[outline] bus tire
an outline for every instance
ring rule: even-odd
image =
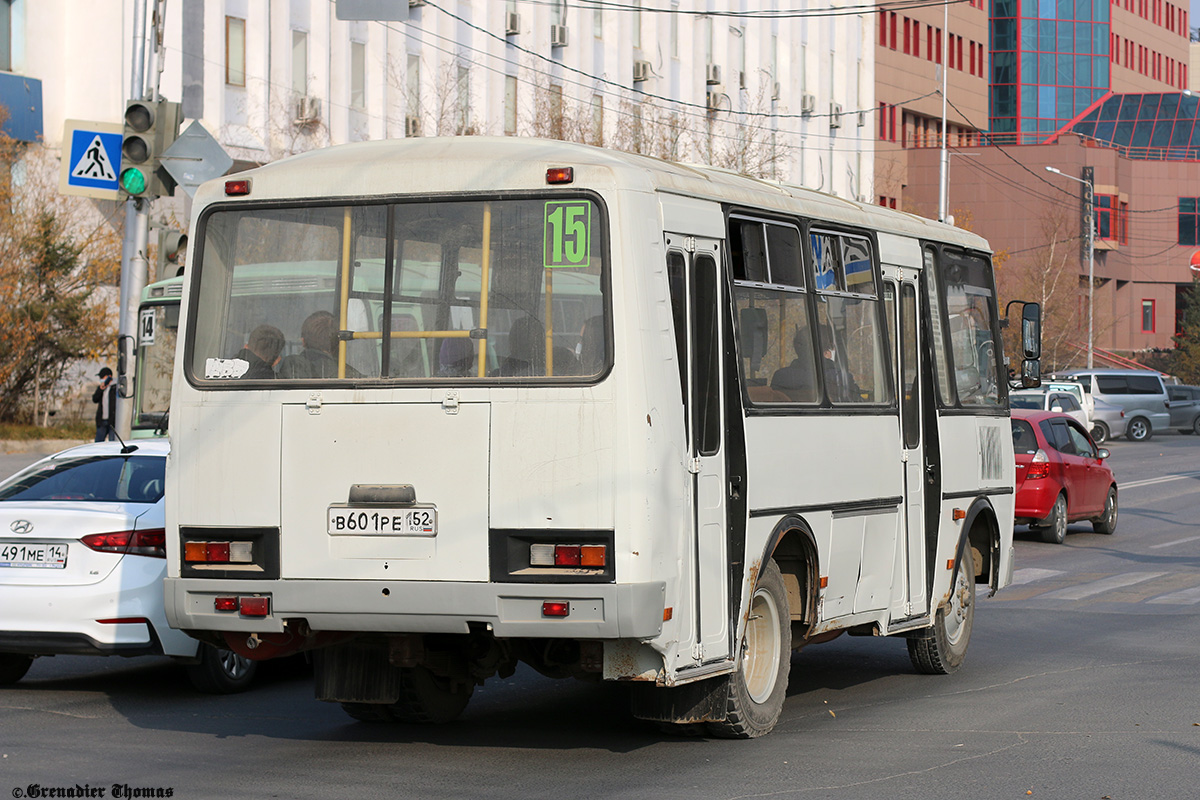
[[[190,681],[195,689],[201,692],[211,694],[230,694],[242,692],[249,688],[257,669],[257,663],[226,649],[219,649],[208,644],[202,643],[198,652],[199,662],[187,667],[187,673]]]
[[[8,685],[16,683],[23,678],[30,668],[34,657],[30,655],[16,654],[0,654],[0,685]]]
[[[389,707],[396,721],[423,724],[441,724],[457,718],[466,707],[473,693],[473,685],[467,684],[465,688],[452,686],[448,679],[435,675],[423,666],[400,668],[401,698]]]
[[[911,637],[907,641],[910,658],[915,669],[922,674],[950,674],[958,670],[965,658],[972,628],[975,600],[975,579],[972,548],[968,546],[963,549],[963,553],[948,602],[938,609],[932,628],[918,636]]]
[[[754,738],[769,733],[780,717],[787,690],[791,653],[791,625],[786,587],[774,559],[767,561],[760,575],[752,597],[737,670],[724,678],[726,720],[708,723],[709,732],[714,736],[724,738]]]

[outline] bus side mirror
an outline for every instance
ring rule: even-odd
[[[1021,384],[1022,388],[1037,388],[1041,386],[1040,367],[1040,361],[1036,359],[1027,359],[1023,361],[1022,367]]]
[[[1040,360],[1040,325],[1041,321],[1040,306],[1036,303],[1028,302],[1023,305],[1022,318],[1022,346],[1024,360]]]

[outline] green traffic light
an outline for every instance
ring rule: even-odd
[[[139,195],[145,192],[147,184],[146,179],[142,172],[135,168],[129,168],[121,172],[119,179],[120,186],[126,192],[131,195]]]

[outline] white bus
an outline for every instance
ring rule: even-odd
[[[1014,467],[997,305],[986,241],[962,230],[791,186],[562,142],[470,137],[361,143],[310,153],[203,186],[197,195],[172,402],[168,475],[168,616],[174,626],[257,659],[312,648],[318,694],[360,720],[446,721],[461,713],[476,686],[525,662],[544,674],[628,682],[634,716],[738,738],[765,734],[780,717],[793,649],[846,632],[904,638],[918,671],[951,673],[962,663],[971,631],[977,583],[999,590],[1011,577]],[[235,298],[263,264],[294,267],[291,290]],[[1036,376],[1037,306],[1026,306],[1024,372]]]

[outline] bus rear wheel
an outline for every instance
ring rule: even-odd
[[[725,678],[726,720],[708,723],[709,732],[714,736],[725,738],[754,738],[769,733],[780,717],[786,694],[791,659],[791,625],[786,588],[775,560],[768,560],[761,573],[751,599],[750,610],[742,643],[739,666],[735,672]]]
[[[922,674],[950,674],[958,670],[965,658],[972,627],[975,601],[975,574],[971,546],[967,545],[964,549],[949,599],[938,611],[932,628],[920,635],[907,639],[909,655],[915,669]]]

